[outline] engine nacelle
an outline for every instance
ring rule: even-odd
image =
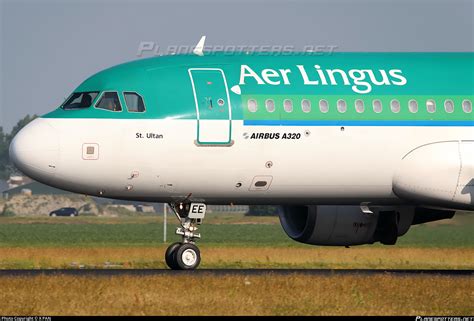
[[[406,233],[411,225],[415,216],[416,209],[413,207],[382,207],[363,212],[359,206],[282,206],[280,213],[280,221],[284,230],[289,237],[299,242],[315,245],[347,246],[354,245],[371,244],[378,241],[384,244],[395,244],[398,237]]]

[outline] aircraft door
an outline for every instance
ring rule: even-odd
[[[229,146],[232,144],[231,135],[232,127],[231,118],[232,120],[230,98],[225,75],[222,69],[214,68],[192,68],[188,70],[190,77],[193,90],[196,108],[197,120],[197,136],[196,141],[197,145]]]

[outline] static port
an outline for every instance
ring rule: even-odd
[[[256,187],[263,187],[267,185],[267,182],[265,181],[257,181],[255,184]]]

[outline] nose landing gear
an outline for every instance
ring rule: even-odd
[[[195,233],[198,229],[198,225],[202,224],[205,215],[206,205],[202,203],[193,203],[187,204],[179,203],[177,204],[169,204],[170,207],[175,214],[179,221],[181,226],[177,228],[175,233],[182,236],[182,242],[177,242],[170,245],[165,254],[165,261],[170,268],[174,270],[191,270],[196,269],[199,265],[201,260],[199,248],[194,244],[201,237],[200,233]]]

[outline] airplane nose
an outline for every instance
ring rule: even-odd
[[[59,159],[59,138],[56,130],[47,119],[38,118],[31,122],[16,134],[10,146],[9,152],[11,160],[18,169],[26,175],[38,181],[45,183],[51,182],[54,177],[56,171],[56,167]]]

